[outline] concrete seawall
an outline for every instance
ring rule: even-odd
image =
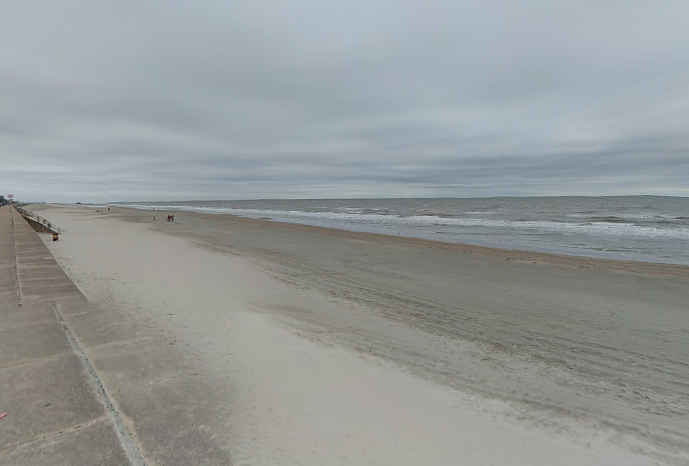
[[[226,447],[218,442],[214,421],[218,403],[225,394],[194,377],[193,365],[155,334],[125,319],[116,312],[92,306],[58,265],[42,240],[21,215],[8,206],[0,209],[0,417],[0,453],[0,465],[146,465],[231,464]],[[209,394],[199,399],[198,391]]]
[[[30,226],[36,231],[42,233],[55,233],[59,234],[63,232],[61,228],[58,227],[48,220],[22,207],[15,207],[16,211],[21,214]]]

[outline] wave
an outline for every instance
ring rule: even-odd
[[[660,238],[689,239],[689,228],[660,228],[656,226],[644,226],[627,223],[594,222],[580,223],[574,223],[550,221],[520,221],[477,219],[445,219],[437,217],[433,221],[437,225],[454,225],[460,227],[476,227],[541,231],[565,234],[579,234],[613,236]],[[430,217],[409,217],[413,223],[426,223]]]
[[[210,207],[181,205],[119,204],[124,207],[130,207],[149,210],[153,208],[162,210],[191,211],[213,214],[228,214],[253,218],[262,218],[269,217],[276,221],[338,227],[337,223],[356,224],[379,227],[393,227],[397,230],[407,228],[434,227],[438,226],[456,228],[458,234],[465,233],[467,228],[482,230],[489,235],[491,229],[504,231],[515,230],[527,234],[554,234],[567,235],[582,234],[590,236],[656,238],[664,238],[689,240],[689,228],[674,225],[639,225],[626,216],[593,217],[588,221],[572,222],[553,220],[518,220],[479,218],[459,218],[442,214],[423,214],[406,216],[397,214],[367,213],[360,211],[334,212],[315,212],[295,210],[249,209],[222,207]]]
[[[651,224],[655,223],[662,224],[684,223],[689,217],[655,214],[627,214],[604,216],[592,216],[576,214],[569,214],[567,218],[573,218],[595,222],[620,223],[625,223],[636,224],[640,223],[645,224]]]
[[[598,222],[619,223],[634,223],[634,219],[629,218],[625,218],[614,216],[606,216],[604,217],[590,217],[591,222],[592,221]]]

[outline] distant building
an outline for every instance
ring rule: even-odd
[[[6,205],[7,203],[7,201],[4,196],[0,195],[0,206]]]

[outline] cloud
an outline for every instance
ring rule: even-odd
[[[105,2],[77,0],[67,6],[49,2],[5,2],[0,53],[0,187],[24,198],[63,201],[295,197],[548,195],[561,194],[652,194],[689,195],[689,47],[683,22],[689,13],[687,2],[650,3],[643,1],[579,2],[565,5],[537,0],[468,2],[395,0],[336,2],[258,0],[192,2]]]

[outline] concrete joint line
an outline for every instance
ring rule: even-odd
[[[131,466],[145,466],[146,464],[136,444],[133,440],[122,419],[119,412],[112,401],[107,392],[95,369],[90,362],[86,354],[65,321],[57,305],[53,303],[53,309],[67,337],[69,342],[95,387],[99,398],[105,409],[112,423],[116,434],[123,450],[128,459]]]
[[[21,367],[29,367],[41,364],[47,361],[53,361],[63,357],[66,355],[71,355],[73,351],[66,351],[66,352],[44,357],[29,360],[25,360],[7,365],[0,365],[0,371],[5,369]]]
[[[26,448],[36,444],[58,439],[62,436],[75,432],[82,429],[88,428],[99,423],[108,421],[107,415],[104,415],[97,418],[62,430],[58,432],[54,432],[38,436],[27,441],[21,442],[4,447],[0,449],[0,453],[10,452],[12,450],[20,448]]]

